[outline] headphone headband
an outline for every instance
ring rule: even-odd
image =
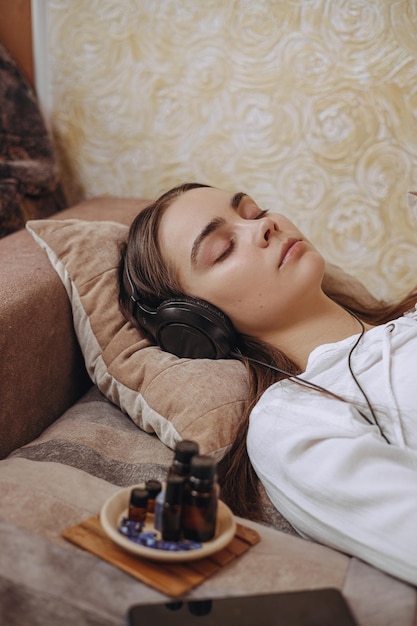
[[[134,304],[133,314],[140,325],[149,333],[160,348],[181,358],[200,358],[219,359],[230,358],[235,347],[236,339],[235,331],[230,320],[222,311],[205,300],[189,297],[167,299],[155,308],[141,303],[131,277],[125,260],[124,267],[130,290],[130,298]]]

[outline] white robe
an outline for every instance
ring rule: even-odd
[[[324,387],[350,401],[346,403],[287,380],[274,384],[264,393],[251,414],[247,442],[249,457],[272,502],[302,535],[355,556],[403,580],[417,584],[417,311],[413,311],[391,323],[373,328],[364,334],[352,357],[353,371],[373,406],[379,424],[390,443],[386,442],[376,426],[370,424],[360,415],[358,408],[372,420],[372,416],[347,367],[348,352],[359,336],[353,336],[339,342],[320,346],[311,353],[306,369],[301,377]]]

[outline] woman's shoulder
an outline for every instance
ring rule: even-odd
[[[347,403],[340,402],[338,398],[314,389],[290,379],[286,379],[278,382],[269,387],[261,396],[251,412],[250,427],[260,424],[263,431],[270,429],[275,430],[290,430],[301,426],[306,429],[315,428],[320,421],[322,425],[334,421],[334,415],[338,415],[337,421],[341,424],[345,417],[350,423],[352,414],[352,407]]]

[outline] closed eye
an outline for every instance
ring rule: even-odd
[[[220,255],[220,256],[215,259],[215,263],[219,263],[223,261],[234,251],[236,244],[235,239],[231,239],[228,246],[227,247]]]
[[[259,219],[263,218],[267,213],[268,215],[268,210],[266,209],[264,210],[263,210],[253,219]]]

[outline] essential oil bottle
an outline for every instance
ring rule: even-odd
[[[146,480],[145,487],[148,492],[147,512],[154,515],[155,509],[155,500],[158,495],[162,489],[162,485],[160,481],[154,479]]]
[[[197,456],[192,457],[190,468],[190,475],[184,487],[182,522],[183,534],[185,538],[199,542],[203,542],[211,540],[215,535],[218,503],[219,489],[216,472],[217,466],[215,461],[210,457],[205,455]]]
[[[165,499],[162,511],[162,539],[169,541],[179,541],[181,537],[182,504],[184,484],[184,478],[174,474],[168,477],[166,488]]]
[[[189,440],[181,440],[176,446],[173,461],[168,471],[168,476],[175,474],[184,477],[188,476],[190,469],[190,463],[192,458],[199,453],[199,447],[196,442]]]
[[[128,519],[140,523],[144,523],[146,519],[148,498],[148,491],[143,488],[134,488],[131,492],[128,513]]]

